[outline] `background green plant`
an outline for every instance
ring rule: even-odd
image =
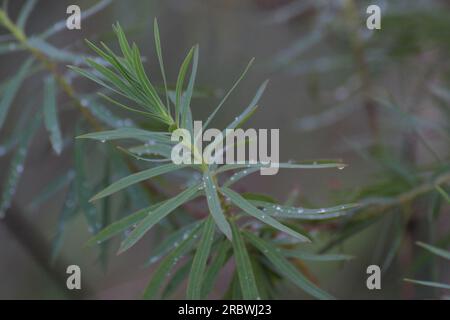
[[[341,224],[340,232],[319,250],[323,253],[367,229],[381,227],[381,236],[376,238],[376,253],[371,261],[381,265],[385,274],[400,253],[416,239],[425,239],[440,246],[448,246],[449,236],[448,229],[441,233],[437,227],[447,211],[449,172],[448,148],[441,149],[435,142],[442,141],[448,145],[449,133],[448,108],[444,106],[448,101],[448,70],[437,67],[449,55],[447,42],[442,39],[446,36],[449,13],[439,2],[433,2],[424,10],[419,2],[382,2],[378,3],[383,10],[381,31],[369,32],[358,26],[365,9],[372,1],[342,1],[341,6],[331,2],[305,2],[296,1],[280,9],[271,23],[285,23],[312,10],[316,12],[309,21],[311,32],[288,48],[281,50],[275,59],[274,68],[285,70],[294,76],[306,75],[312,78],[316,86],[338,93],[332,106],[321,113],[299,119],[294,125],[302,132],[318,130],[345,122],[350,114],[363,107],[366,113],[367,137],[363,143],[360,136],[348,139],[345,143],[370,165],[376,164],[376,175],[367,185],[340,193],[335,196],[342,201],[353,201],[361,204],[357,215]],[[419,255],[407,265],[407,272],[422,272],[431,262],[435,279],[439,278],[436,263]],[[405,84],[401,93],[394,91],[385,84],[386,75],[391,76],[401,73]],[[327,43],[323,57],[308,59],[308,51]],[[434,109],[440,115],[441,119],[431,119],[424,115],[426,108]],[[320,97],[320,88],[316,88],[311,98]],[[323,41],[334,38],[340,41]],[[396,123],[393,128],[388,122]],[[315,101],[321,104],[331,102]],[[422,65],[417,66],[418,59]]]
[[[335,192],[332,202],[361,204],[346,211],[343,219],[311,221],[305,211],[302,219],[292,219],[293,211],[300,203],[314,207],[326,200],[310,199],[294,190],[282,206],[284,227],[314,239],[314,245],[296,244],[271,227],[248,221],[240,211],[249,211],[257,216],[265,207],[270,217],[273,197],[249,192],[243,187],[252,176],[233,186],[239,193],[227,194],[236,204],[229,204],[219,191],[218,200],[213,196],[184,203],[151,231],[164,239],[161,245],[152,249],[148,264],[153,270],[147,297],[177,297],[186,283],[188,297],[209,296],[235,298],[260,296],[270,298],[289,297],[289,283],[295,284],[314,297],[324,298],[330,295],[318,288],[314,274],[322,269],[316,261],[330,261],[330,275],[345,279],[355,278],[338,276],[348,264],[362,268],[371,262],[381,265],[385,280],[395,288],[413,289],[401,283],[403,278],[425,279],[437,283],[447,283],[445,268],[440,268],[439,260],[415,248],[414,241],[423,241],[441,248],[448,246],[448,132],[448,73],[445,61],[448,51],[446,40],[447,7],[439,1],[428,2],[426,12],[420,1],[379,2],[383,9],[383,32],[368,33],[364,30],[365,2],[293,1],[288,5],[267,13],[267,24],[278,26],[287,23],[292,30],[304,30],[305,36],[263,65],[257,63],[257,70],[270,68],[275,78],[285,71],[289,76],[285,86],[302,81],[308,97],[302,101],[302,108],[315,107],[313,116],[303,116],[292,124],[308,149],[307,140],[318,141],[313,132],[333,132],[334,128],[346,129],[335,150],[346,150],[344,158],[352,163],[363,160],[369,176],[355,186]],[[5,34],[0,37],[0,52],[8,57],[15,54],[21,61],[20,66],[0,88],[1,155],[10,163],[3,173],[1,211],[5,216],[2,223],[19,239],[58,284],[64,285],[64,260],[65,236],[82,213],[91,232],[98,236],[115,234],[127,244],[126,239],[137,234],[133,226],[151,212],[165,212],[173,207],[164,202],[188,187],[203,182],[205,169],[186,168],[131,185],[112,197],[114,187],[90,203],[92,196],[122,178],[142,171],[153,175],[164,159],[170,147],[163,132],[190,125],[190,105],[197,119],[207,119],[210,108],[201,108],[203,96],[209,102],[219,98],[216,91],[194,83],[199,48],[194,47],[188,52],[177,81],[165,75],[164,68],[172,69],[173,60],[163,65],[161,45],[155,45],[156,59],[144,58],[134,46],[127,48],[120,27],[114,27],[124,50],[118,57],[99,44],[104,52],[99,57],[52,44],[51,38],[64,30],[64,20],[39,33],[24,31],[37,1],[27,1],[12,19],[5,6],[0,17]],[[74,155],[64,172],[52,173],[52,180],[26,207],[34,211],[59,198],[61,190],[67,190],[50,256],[32,247],[38,238],[23,238],[18,230],[34,230],[20,214],[20,206],[14,204],[15,191],[25,168],[25,160],[33,156],[33,138],[39,134],[40,127],[45,127],[54,155]],[[78,73],[66,70],[68,63],[84,73],[94,73],[96,80],[107,67],[118,67],[116,76],[107,84],[125,95],[124,99],[107,88],[99,90],[101,95],[86,93]],[[212,172],[212,189],[230,193],[231,177],[227,172]],[[104,267],[120,258],[108,257],[116,242],[104,241],[98,248],[98,260]],[[13,105],[29,83],[38,95],[17,112]],[[415,286],[415,297],[442,297],[444,290]],[[358,132],[349,132],[351,119],[360,110],[365,110],[365,124]],[[242,100],[237,91],[233,95],[223,94],[218,108],[230,108]],[[108,8],[111,1],[102,1],[84,13],[89,17]],[[222,233],[211,231],[214,225],[209,213],[227,235],[238,233],[231,244]],[[263,83],[245,112],[252,112],[265,87]],[[121,49],[107,32],[95,36]],[[248,66],[230,91],[239,83],[240,91],[251,91],[241,79]],[[109,141],[103,144],[88,143],[74,136]],[[390,297],[413,297],[407,294],[388,289]],[[226,115],[218,112],[214,121],[226,125]],[[295,106],[291,95],[276,104]],[[69,116],[77,121],[75,126],[60,120]],[[191,235],[183,244],[172,248],[184,235]],[[146,80],[140,62],[149,72],[151,82]],[[265,96],[270,98],[277,89],[276,83]],[[159,63],[163,71],[161,76],[154,71]],[[243,171],[234,176],[236,180],[247,175]],[[355,248],[355,244],[364,244],[364,252]],[[340,284],[334,283],[331,292],[337,292]],[[174,41],[162,38],[165,47]],[[126,105],[139,113],[122,110]],[[161,41],[155,28],[156,44]],[[352,255],[358,258],[344,264]],[[431,117],[425,111],[434,109]],[[405,258],[409,250],[415,254]],[[227,219],[220,219],[220,210]],[[90,296],[88,288],[83,294]]]

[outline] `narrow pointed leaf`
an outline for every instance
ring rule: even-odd
[[[310,261],[324,262],[335,261],[345,261],[353,259],[354,257],[349,255],[339,254],[317,254],[301,251],[303,250],[288,250],[286,249],[281,252],[287,257],[293,257],[297,258],[301,260]]]
[[[24,30],[28,18],[31,13],[37,2],[37,0],[27,0],[27,1],[22,7],[16,24],[18,28]]]
[[[52,241],[51,260],[53,262],[55,262],[62,248],[63,244],[63,239],[68,225],[71,220],[76,216],[79,211],[79,208],[77,204],[77,194],[76,190],[75,183],[71,183],[68,189],[63,206],[60,213],[58,221],[57,230],[56,234]]]
[[[75,176],[75,172],[72,168],[69,171],[59,176],[55,179],[47,184],[35,198],[34,198],[29,206],[30,208],[35,209],[48,200],[55,194],[66,186],[73,181]]]
[[[197,231],[200,225],[200,221],[196,221],[191,223],[172,233],[159,244],[156,248],[152,250],[152,254],[144,266],[150,266],[158,261],[164,256],[174,249],[185,239],[192,233]]]
[[[180,267],[178,269],[170,280],[167,284],[162,293],[161,298],[164,299],[168,299],[171,295],[175,293],[178,288],[180,287],[184,280],[188,277],[190,270],[190,269],[192,262],[192,258],[188,258],[186,262]]]
[[[153,211],[149,212],[148,214],[137,226],[128,236],[122,243],[118,253],[120,254],[128,249],[132,246],[143,237],[148,230],[149,230],[157,223],[177,208],[194,197],[194,195],[198,194],[200,186],[196,185],[189,188],[165,202],[160,206]]]
[[[256,172],[260,170],[260,168],[248,168],[250,169],[245,169],[237,172],[232,175],[223,185],[225,187],[229,187],[240,180],[247,176]]]
[[[230,226],[223,212],[219,198],[217,193],[216,186],[214,182],[210,173],[206,172],[203,179],[204,184],[205,188],[205,192],[209,209],[212,216],[219,229],[224,233],[227,238],[231,240],[232,236]]]
[[[240,127],[253,113],[257,107],[257,105],[268,84],[268,80],[265,80],[258,89],[254,97],[250,103],[244,111],[230,123],[227,127],[227,129],[234,129]]]
[[[52,147],[56,154],[61,154],[63,145],[61,132],[59,123],[58,118],[56,102],[56,83],[54,77],[50,77],[45,80],[44,99],[44,120],[46,128],[50,135],[50,139]]]
[[[34,60],[30,58],[24,63],[13,77],[9,81],[5,87],[3,91],[2,97],[0,99],[0,130],[3,125],[9,110],[16,95],[21,85],[25,79],[32,65]]]
[[[257,163],[256,164],[248,163],[226,164],[220,167],[216,171],[216,173],[220,173],[228,171],[233,170],[244,168],[267,168],[271,166],[273,167],[277,166],[278,168],[285,169],[315,169],[332,168],[343,169],[346,165],[340,162],[326,161],[321,162],[317,161],[312,162],[296,163],[273,163],[269,164]]]
[[[103,190],[95,195],[90,201],[94,201],[110,195],[119,191],[129,186],[149,179],[169,172],[183,168],[185,166],[173,164],[169,164],[163,165],[153,168],[149,169],[130,175],[119,180],[115,182],[108,187]]]
[[[435,188],[442,196],[447,202],[448,203],[450,203],[450,196],[442,187],[437,185],[436,187],[435,185]]]
[[[204,280],[202,291],[202,299],[208,295],[213,289],[220,271],[227,260],[230,254],[229,254],[231,247],[229,240],[223,240],[218,246],[217,250],[213,250],[218,253],[208,268],[205,275]]]
[[[166,143],[170,142],[170,138],[167,133],[159,132],[154,132],[136,128],[117,128],[119,129],[90,133],[81,135],[76,138],[83,139],[90,139],[100,141],[107,141],[123,139],[134,139],[147,142],[151,142],[152,141],[157,142]]]
[[[418,245],[423,248],[432,253],[441,257],[445,259],[450,260],[450,251],[445,250],[428,244],[421,242],[417,242],[417,246]]]
[[[231,226],[233,238],[233,247],[236,266],[238,276],[240,285],[244,299],[249,300],[255,300],[260,298],[255,278],[250,260],[245,243],[241,235],[240,231],[234,222],[232,222]]]
[[[157,20],[155,17],[154,22],[154,37],[156,48],[159,63],[162,76],[163,80],[166,98],[166,107],[169,108],[169,99],[167,83],[165,70],[163,61],[161,45],[159,29]]]
[[[83,55],[75,53],[62,49],[56,47],[41,39],[42,38],[33,37],[28,40],[29,45],[43,53],[50,58],[60,62],[70,63],[79,65],[85,63],[85,58]]]
[[[99,244],[126,230],[142,220],[151,212],[153,211],[163,203],[163,202],[151,206],[146,208],[141,209],[113,223],[101,230],[85,244],[89,246],[96,244]]]
[[[175,117],[176,123],[180,123],[181,118],[182,106],[182,100],[184,83],[187,71],[194,52],[194,48],[191,48],[184,60],[180,68],[177,80],[176,87]]]
[[[117,116],[110,111],[109,108],[105,107],[102,103],[94,99],[87,99],[81,98],[82,104],[89,109],[93,116],[106,125],[113,128],[133,127],[136,124],[130,119],[122,119],[121,117]]]
[[[183,95],[181,110],[181,127],[192,131],[192,118],[191,101],[193,94],[198,65],[199,51],[198,44],[194,48],[193,57],[193,61],[192,66],[191,73],[187,87]]]
[[[257,237],[249,232],[245,232],[244,235],[274,266],[281,274],[287,278],[296,285],[307,293],[316,298],[321,299],[334,299],[332,296],[318,287],[310,281],[302,274],[287,260],[283,256],[279,249],[275,247],[267,241]]]
[[[89,231],[94,234],[98,232],[99,228],[97,217],[97,208],[89,202],[89,193],[92,191],[87,188],[87,176],[85,170],[85,160],[84,156],[86,155],[83,143],[83,141],[79,140],[75,142],[75,150],[74,154],[75,160],[75,184],[77,192],[78,202],[79,200],[80,207],[83,212],[89,227]]]
[[[197,232],[192,233],[177,246],[160,264],[153,274],[151,279],[148,285],[145,290],[144,295],[144,299],[155,299],[166,278],[170,276],[170,272],[177,262],[191,250],[195,243],[198,237],[198,229]]]
[[[221,188],[221,192],[227,197],[238,207],[250,215],[263,222],[293,237],[294,237],[303,242],[311,242],[308,238],[293,230],[274,219],[260,210],[240,195],[232,190],[227,188]]]
[[[209,124],[223,105],[234,90],[240,82],[245,76],[252,64],[253,64],[254,58],[252,58],[247,65],[243,72],[230,89],[222,99],[219,104],[213,112],[212,112],[203,125],[203,129],[206,129]]]
[[[261,207],[264,213],[276,217],[283,218],[287,218],[309,220],[320,220],[334,218],[349,214],[345,211],[359,207],[359,204],[346,204],[337,206],[320,208],[321,209],[312,209],[300,207],[295,207],[278,204],[263,201],[253,200],[249,200],[254,206]]]
[[[237,117],[230,123],[222,133],[222,139],[217,139],[212,143],[211,148],[212,148],[222,142],[227,138],[227,132],[233,132],[228,130],[234,129],[239,127],[248,120],[251,116],[257,109],[257,104],[263,93],[264,92],[268,82],[268,79],[258,88],[257,92],[252,100],[246,109]]]
[[[188,284],[187,291],[187,298],[193,300],[197,300],[201,298],[202,287],[206,270],[206,266],[208,258],[209,257],[214,238],[215,226],[214,220],[212,217],[208,217],[203,225],[201,230],[202,234],[200,242],[195,254],[191,268]]]
[[[431,287],[445,289],[450,290],[450,285],[442,283],[433,282],[429,281],[425,281],[408,279],[404,279],[405,281],[416,284]]]
[[[26,159],[30,143],[39,126],[41,120],[41,116],[39,113],[34,119],[27,130],[22,135],[20,138],[17,149],[11,160],[9,169],[5,178],[2,188],[2,192],[0,200],[0,218],[4,217],[5,213],[10,207],[12,200],[14,196],[20,179],[23,173]]]

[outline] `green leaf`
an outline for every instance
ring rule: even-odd
[[[204,173],[203,181],[205,188],[205,192],[209,209],[212,216],[219,229],[224,233],[227,238],[231,240],[232,235],[231,234],[231,229],[229,224],[223,212],[216,188],[216,185],[209,171]]]
[[[302,274],[287,260],[283,256],[280,250],[268,242],[248,232],[244,232],[244,236],[268,259],[281,274],[307,293],[316,298],[321,299],[334,299],[331,295],[319,288],[311,282]]]
[[[34,105],[31,101],[23,107],[17,120],[15,120],[15,124],[12,132],[3,138],[3,142],[0,146],[0,157],[3,157],[13,151],[15,147],[19,144],[21,138],[25,133],[29,127],[29,120],[34,117],[36,111],[33,109]],[[1,90],[0,93],[1,96]]]
[[[421,242],[416,242],[416,244],[432,253],[445,259],[450,260],[450,251],[444,250],[440,248],[434,246]]]
[[[227,197],[238,207],[250,215],[256,218],[264,223],[268,224],[277,229],[291,236],[296,238],[302,242],[311,242],[308,238],[289,228],[271,217],[260,210],[240,195],[232,190],[227,188],[221,188],[221,192]]]
[[[249,256],[243,239],[240,231],[234,222],[232,222],[231,225],[233,240],[232,242],[233,246],[235,261],[240,284],[244,300],[255,300],[260,298],[255,278]]]
[[[303,251],[304,250],[289,250],[285,249],[281,252],[287,257],[293,257],[297,258],[301,260],[310,261],[324,262],[335,261],[345,261],[353,259],[354,257],[349,255],[339,254],[315,254]]]
[[[46,128],[50,135],[50,139],[53,149],[58,155],[61,154],[63,145],[60,127],[58,119],[56,103],[56,85],[55,78],[51,76],[45,80],[44,99],[44,120]]]
[[[230,170],[234,170],[244,168],[263,168],[277,165],[280,169],[313,169],[334,168],[341,169],[345,168],[345,164],[339,162],[327,161],[319,162],[321,161],[311,161],[313,162],[293,163],[295,162],[289,163],[277,163],[267,164],[259,163],[253,164],[249,163],[235,164],[227,164],[220,167],[216,170],[216,173],[220,173],[225,172]]]
[[[211,145],[212,149],[220,143],[222,143],[232,131],[231,129],[234,129],[240,126],[247,121],[256,110],[257,108],[257,104],[263,93],[264,92],[268,82],[268,79],[258,88],[257,92],[252,100],[246,109],[237,117],[230,123],[222,133],[222,139],[216,139]]]
[[[185,239],[192,233],[197,232],[200,225],[200,221],[196,221],[192,223],[187,225],[172,233],[166,238],[153,250],[151,256],[146,263],[145,266],[149,266],[155,263],[168,253],[174,249]]]
[[[187,291],[187,299],[193,300],[197,300],[201,298],[201,295],[204,277],[205,274],[207,261],[210,253],[214,238],[215,226],[214,220],[212,217],[208,217],[203,225],[202,230],[202,236],[194,257],[189,276]]]
[[[254,97],[250,103],[244,111],[230,123],[227,127],[227,129],[234,129],[239,127],[253,114],[257,107],[257,104],[265,90],[269,80],[265,80],[258,89]]]
[[[148,214],[137,226],[128,236],[122,243],[118,253],[120,254],[128,249],[135,244],[138,240],[142,238],[146,232],[150,229],[158,222],[184,203],[192,199],[194,195],[198,194],[200,189],[200,185],[196,185],[189,188],[165,202],[160,206],[153,211],[149,212]]]
[[[156,115],[159,115],[162,120],[166,123],[170,125],[174,122],[173,121],[168,113],[168,110],[164,106],[156,90],[150,82],[145,72],[140,56],[138,48],[134,44],[133,48],[134,56],[134,63],[137,75],[141,84],[146,91],[144,91],[148,94],[143,97],[151,101],[155,109],[154,111]]]
[[[155,17],[154,22],[154,37],[156,48],[159,63],[162,76],[165,90],[166,98],[166,105],[169,110],[169,97],[167,83],[165,71],[162,54],[159,29],[157,20]]]
[[[35,6],[37,2],[37,0],[28,0],[22,7],[16,24],[18,28],[24,30],[25,28],[26,22],[30,14]]]
[[[46,201],[52,196],[66,186],[71,182],[72,182],[75,176],[75,172],[72,168],[69,171],[59,176],[55,179],[50,182],[44,187],[42,189],[40,193],[34,198],[29,206],[31,209],[35,209]]]
[[[182,99],[184,82],[187,71],[188,68],[194,52],[194,48],[195,47],[191,48],[184,60],[180,68],[177,80],[176,87],[175,117],[177,124],[180,124],[182,109]]]
[[[190,251],[198,237],[198,229],[197,232],[192,233],[177,246],[160,264],[153,274],[151,279],[148,285],[145,290],[144,295],[144,299],[155,299],[159,291],[162,286],[164,281],[170,274],[171,270],[174,266],[186,253]]]
[[[131,119],[123,119],[113,114],[110,110],[97,100],[91,98],[87,98],[81,97],[81,101],[83,106],[89,109],[92,115],[100,121],[110,127],[114,128],[131,127],[135,125]]]
[[[21,85],[25,79],[33,63],[34,59],[30,58],[24,63],[16,73],[9,81],[5,87],[3,91],[2,97],[0,99],[0,130],[3,125],[9,110],[16,95]]]
[[[28,128],[21,136],[18,145],[17,149],[11,160],[9,168],[2,187],[2,192],[0,200],[0,218],[4,217],[6,212],[10,207],[13,197],[15,194],[17,186],[22,175],[23,174],[25,162],[27,155],[30,143],[39,126],[41,120],[41,116],[39,113],[32,121]]]
[[[88,246],[95,244],[99,244],[128,229],[146,217],[149,213],[154,211],[169,200],[165,200],[146,208],[137,211],[111,224],[102,230],[89,240],[86,244]],[[160,246],[154,250],[153,254],[158,256],[156,260],[152,261],[152,259],[149,260],[148,265],[158,260],[160,255],[165,253],[173,247],[171,246],[176,244],[177,239],[184,237],[186,233],[192,232],[194,230],[198,227],[198,222],[194,223],[194,224],[185,226],[173,234],[168,238],[162,242]],[[196,197],[198,195],[194,195],[192,198]]]
[[[450,198],[449,194],[440,186],[438,185],[436,186],[435,187],[435,188],[442,196],[449,204],[450,202]]]
[[[238,276],[237,272],[235,272],[231,281],[230,286],[225,296],[225,299],[230,300],[242,300],[243,298],[242,291],[240,285]]]
[[[154,132],[136,128],[120,128],[113,130],[96,132],[92,133],[84,134],[77,137],[79,139],[90,139],[105,142],[103,141],[108,141],[122,139],[134,139],[142,141],[151,141],[163,143],[167,143],[170,142],[170,138],[168,134],[164,132]]]
[[[69,222],[71,220],[75,217],[78,212],[77,197],[76,187],[74,183],[71,183],[68,190],[59,216],[56,234],[52,241],[51,260],[54,264],[62,248],[64,235]]]
[[[161,203],[159,203],[149,207],[139,210],[109,225],[100,231],[86,243],[87,247],[95,244],[99,244],[126,230],[145,218],[147,215],[161,205]]]
[[[181,124],[182,128],[187,128],[192,134],[192,113],[190,105],[193,94],[198,65],[199,49],[198,45],[194,46],[193,61],[191,73],[188,84],[183,96],[181,110]]]
[[[248,200],[253,203],[260,201],[264,203],[270,203],[274,204],[278,203],[277,200],[272,197],[268,195],[259,193],[246,192],[240,194],[247,200]]]
[[[139,146],[132,147],[128,149],[129,152],[137,156],[140,156],[144,154],[149,155],[154,155],[161,156],[167,159],[171,159],[171,155],[172,147],[168,145],[160,144],[148,144],[147,142],[147,144]]]
[[[235,173],[222,185],[225,187],[229,187],[243,178],[260,170],[260,168],[256,167],[258,168],[251,168],[242,170]]]
[[[101,229],[107,226],[110,222],[111,216],[113,212],[110,199],[105,197],[101,202],[100,216],[99,223]],[[101,184],[104,186],[109,185],[112,172],[112,167],[113,157],[110,156],[111,148],[107,148],[107,160],[106,158],[103,165],[104,169],[103,178]],[[109,243],[104,243],[99,246],[99,254],[98,258],[101,265],[104,271],[106,271],[108,265],[109,249]]]
[[[219,104],[213,112],[212,112],[203,125],[203,130],[206,129],[209,124],[217,113],[219,111],[230,95],[245,76],[254,61],[253,57],[249,62],[244,70],[240,76],[236,81],[231,88],[222,99]]]
[[[89,231],[94,234],[99,231],[99,227],[97,217],[97,209],[89,201],[89,195],[90,191],[87,187],[87,181],[84,162],[86,153],[82,141],[78,140],[75,144],[75,150],[74,154],[75,160],[75,183],[79,205],[83,212],[89,227]]]
[[[168,299],[176,290],[188,276],[189,275],[190,269],[192,262],[192,258],[189,258],[182,266],[178,268],[178,269],[170,280],[167,284],[161,296],[162,299]]]
[[[11,41],[12,42],[1,43],[0,46],[0,55],[4,54],[8,54],[19,51],[24,50],[23,46]]]
[[[250,258],[254,273],[259,292],[262,300],[267,300],[275,297],[271,295],[274,290],[272,283],[272,279],[273,273],[265,264],[266,262],[264,257],[255,255],[252,255]]]
[[[62,62],[71,63],[79,65],[84,63],[85,59],[83,55],[58,48],[41,39],[42,38],[33,37],[28,40],[28,44],[32,47],[43,53],[50,58],[57,61]]]
[[[203,299],[205,297],[213,290],[216,281],[220,271],[228,258],[231,247],[229,240],[222,240],[217,249],[218,250],[213,250],[218,253],[206,271],[203,283],[202,294],[201,298]]]
[[[109,186],[100,192],[95,195],[90,201],[94,201],[110,195],[119,191],[129,186],[149,179],[166,173],[186,167],[187,166],[172,164],[166,164],[139,172],[120,179]]]
[[[450,285],[442,283],[433,282],[427,281],[414,280],[405,278],[404,281],[406,281],[412,283],[430,287],[445,289],[450,290]]]
[[[117,37],[119,42],[120,48],[123,54],[127,61],[130,61],[132,58],[132,54],[131,49],[127,40],[124,32],[120,24],[118,23],[114,25],[113,24],[113,29]]]
[[[255,206],[264,208],[261,210],[266,214],[276,217],[283,218],[299,219],[304,220],[321,220],[339,217],[344,216],[350,214],[344,211],[359,207],[359,204],[346,204],[337,206],[320,208],[321,209],[311,209],[300,207],[295,207],[272,203],[263,201],[251,200],[250,202]]]

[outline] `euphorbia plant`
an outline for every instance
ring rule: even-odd
[[[197,70],[199,51],[198,45],[191,48],[181,66],[174,91],[168,90],[157,23],[155,19],[154,34],[157,54],[164,84],[164,97],[160,97],[160,90],[152,84],[145,72],[138,47],[134,44],[130,45],[120,25],[114,26],[121,52],[119,56],[102,43],[100,48],[88,41],[88,45],[98,54],[101,59],[87,59],[87,63],[93,70],[70,67],[105,88],[107,92],[126,99],[127,102],[101,94],[111,103],[138,114],[144,119],[159,122],[163,130],[153,131],[135,127],[127,127],[81,135],[77,138],[98,140],[103,142],[122,139],[137,141],[137,145],[119,147],[137,161],[148,164],[148,168],[120,179],[95,195],[91,200],[95,201],[111,195],[132,185],[165,174],[172,174],[182,169],[196,178],[190,179],[188,187],[176,195],[138,211],[108,226],[99,232],[90,240],[90,244],[101,243],[116,235],[126,232],[118,253],[126,251],[139,241],[151,228],[193,199],[204,197],[209,209],[209,215],[199,220],[191,221],[169,235],[155,250],[149,264],[162,260],[153,275],[144,293],[145,298],[157,298],[167,275],[171,277],[170,286],[177,284],[187,278],[187,298],[198,299],[208,296],[215,284],[219,272],[230,257],[234,257],[235,269],[228,294],[232,297],[250,299],[268,298],[272,296],[274,279],[287,278],[313,297],[326,299],[333,297],[318,287],[306,277],[291,263],[290,258],[303,256],[295,245],[310,242],[311,237],[293,221],[324,221],[345,215],[356,205],[352,204],[316,209],[310,209],[279,204],[267,196],[246,193],[242,194],[231,189],[232,185],[248,175],[258,171],[267,164],[250,162],[234,164],[209,164],[199,155],[200,162],[187,165],[174,164],[171,160],[171,151],[175,143],[171,138],[171,132],[182,127],[193,134],[193,115],[191,108]],[[225,129],[239,128],[257,110],[257,104],[267,85],[267,81],[260,86],[250,104]],[[343,168],[344,164],[339,161],[313,161],[298,163],[291,162],[276,164],[283,169]],[[205,122],[204,129],[208,126],[247,72],[253,60],[251,60],[244,71]],[[198,154],[195,142],[184,146],[194,154]],[[171,271],[182,257],[184,264],[173,275]],[[334,260],[347,259],[347,256],[335,255]]]

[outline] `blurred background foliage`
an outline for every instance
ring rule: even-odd
[[[256,57],[255,66],[228,102],[223,116],[214,120],[214,126],[223,127],[242,109],[242,101],[249,101],[262,80],[270,77],[270,84],[261,102],[262,108],[249,122],[249,127],[280,128],[281,159],[342,158],[349,166],[344,171],[281,172],[275,177],[251,176],[239,184],[239,191],[255,190],[284,201],[318,207],[357,201],[362,205],[344,220],[303,225],[314,237],[314,245],[303,245],[304,250],[313,253],[343,253],[356,257],[350,261],[325,263],[299,258],[294,261],[303,273],[338,298],[444,298],[449,290],[405,282],[404,278],[450,284],[449,263],[415,244],[419,241],[446,250],[449,246],[449,110],[450,94],[448,61],[450,24],[450,2],[442,0],[415,1],[297,0],[210,1],[193,0],[145,1],[77,1],[89,17],[82,20],[82,29],[76,32],[65,29],[66,8],[72,1],[36,1],[33,9],[28,1],[17,0],[2,3],[12,20],[25,30],[26,39],[19,33],[11,35],[12,28],[0,28],[0,124],[1,212],[6,212],[1,224],[0,298],[71,298],[65,289],[65,265],[78,263],[83,271],[83,298],[139,298],[152,270],[142,266],[171,223],[155,229],[137,249],[115,257],[115,244],[93,248],[84,247],[89,234],[86,212],[99,217],[91,227],[94,231],[125,214],[147,205],[148,198],[158,199],[162,190],[179,188],[184,177],[161,179],[149,188],[135,186],[119,197],[95,207],[86,202],[91,195],[134,169],[111,145],[75,142],[73,136],[92,131],[92,125],[111,129],[136,123],[153,129],[155,124],[145,123],[107,104],[96,96],[97,87],[76,77],[66,67],[67,63],[83,66],[83,56],[90,55],[84,44],[84,38],[115,45],[111,25],[118,20],[127,31],[127,36],[140,46],[147,70],[156,70],[158,66],[152,39],[152,20],[158,17],[168,79],[176,79],[180,62],[193,44],[200,44],[200,62],[193,110],[195,118],[204,119],[252,56]],[[376,263],[383,269],[382,290],[368,291],[365,285],[366,267]],[[369,31],[365,26],[366,9],[369,4],[378,4],[382,9],[382,30]],[[56,75],[59,128],[43,112],[43,105],[51,109],[52,81],[48,74]],[[304,298],[303,294],[286,281],[276,282],[276,298]],[[227,264],[212,297],[220,297],[226,290],[232,274],[232,264]],[[194,218],[203,217],[208,208],[193,202]],[[153,82],[163,84],[158,72],[152,72]]]

